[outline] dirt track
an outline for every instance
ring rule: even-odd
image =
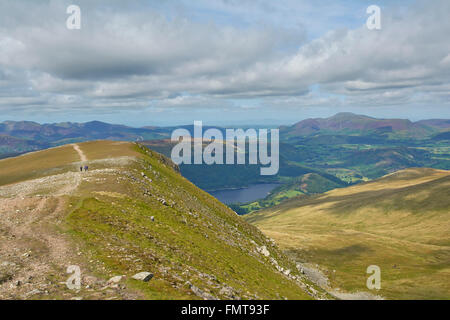
[[[80,148],[79,145],[75,144],[72,145],[75,150],[76,150],[80,157],[81,161],[81,162],[85,162],[88,161],[87,158],[84,153]]]
[[[109,288],[103,280],[89,276],[89,268],[83,253],[60,230],[59,226],[64,220],[67,213],[69,197],[75,194],[81,182],[94,177],[106,169],[89,172],[70,172],[36,179],[0,187],[0,299],[45,299],[49,297],[66,299],[79,298],[80,293],[66,288],[65,282],[69,276],[66,272],[68,265],[78,265],[82,268],[83,284],[90,286],[88,298],[100,298],[105,299],[125,296],[129,297],[128,293],[118,288]],[[78,152],[82,161],[88,160],[78,145],[73,145],[74,149]]]

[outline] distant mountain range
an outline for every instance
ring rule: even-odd
[[[325,118],[306,119],[291,126],[284,126],[280,128],[285,137],[309,136],[329,134],[356,135],[381,135],[390,138],[409,138],[422,139],[430,137],[441,132],[450,130],[450,119],[439,119],[423,120],[415,122],[405,119],[379,119],[370,117],[363,115],[358,115],[351,113],[339,113],[331,117]]]
[[[102,139],[130,141],[167,139],[176,127],[155,127],[151,126],[139,128],[135,128],[123,125],[112,124],[96,121],[81,123],[66,122],[49,124],[41,124],[29,121],[5,121],[0,124],[0,156],[20,153],[37,150],[68,143]],[[339,113],[329,118],[306,119],[291,126],[283,126],[279,128],[282,139],[288,140],[293,138],[331,135],[353,137],[363,136],[372,138],[395,139],[426,139],[445,140],[449,139],[450,119],[441,119],[423,120],[415,122],[405,119],[378,119],[362,115],[358,115],[351,113]],[[179,127],[193,132],[193,124]]]
[[[44,142],[56,142],[69,139],[74,140],[99,139],[105,139],[110,138],[114,140],[134,140],[140,138],[148,139],[153,138],[163,138],[166,136],[161,134],[161,129],[156,127],[134,128],[123,125],[110,124],[98,121],[94,121],[83,123],[74,123],[68,122],[49,124],[40,124],[35,122],[23,121],[18,122],[12,121],[6,121],[0,124],[0,134],[2,134],[24,139],[37,140]]]
[[[5,121],[0,124],[0,154],[11,154],[37,150],[69,143],[103,139],[130,141],[142,140],[163,139],[168,137],[167,129],[154,127],[134,128],[123,125],[110,124],[98,121],[94,121],[85,123],[74,123],[68,122],[49,124],[40,124],[35,122],[25,121]]]

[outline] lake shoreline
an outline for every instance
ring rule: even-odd
[[[283,183],[275,181],[273,182],[265,182],[257,183],[259,182],[253,183],[244,187],[231,187],[216,189],[201,189],[208,193],[214,192],[229,191],[243,190],[247,189],[251,186],[258,185],[277,184],[282,185]]]
[[[263,199],[269,195],[271,191],[283,184],[277,183],[261,183],[257,184],[251,184],[245,188],[237,188],[221,189],[217,191],[211,192],[207,192],[216,198],[220,201],[225,204],[248,203],[259,200]]]

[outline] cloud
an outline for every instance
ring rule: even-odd
[[[326,18],[335,19],[346,13],[345,5],[326,2],[334,9],[314,10],[311,2],[286,0],[281,5],[262,1],[199,1],[193,9],[180,2],[151,2],[147,5],[136,0],[126,5],[119,1],[79,1],[82,11],[82,30],[69,30],[65,28],[67,1],[51,1],[44,3],[29,1],[4,1],[0,5],[0,109],[7,111],[28,103],[31,109],[46,104],[56,108],[99,108],[124,109],[147,108],[152,105],[164,108],[204,108],[206,104],[213,104],[218,110],[232,106],[232,99],[257,99],[264,106],[271,104],[276,108],[299,106],[318,106],[332,103],[367,106],[382,105],[402,106],[414,103],[448,104],[450,72],[450,21],[447,16],[450,11],[450,2],[443,0],[430,2],[420,1],[402,10],[387,6],[382,8],[382,31],[371,31],[364,27],[365,16],[349,9],[347,13],[353,23],[355,17],[362,17],[359,27],[339,28],[308,40],[308,34],[314,34],[325,27],[317,22]],[[254,110],[254,104],[243,103],[241,109]],[[303,10],[314,14],[303,14],[300,20],[296,15]],[[313,85],[320,86],[319,92],[310,92]]]

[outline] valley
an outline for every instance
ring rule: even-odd
[[[373,181],[345,188],[337,189],[318,195],[306,197],[298,197],[284,202],[279,205],[244,216],[246,220],[257,226],[267,235],[276,240],[284,251],[297,261],[312,269],[317,268],[329,282],[323,285],[335,293],[339,290],[353,293],[366,290],[366,268],[372,264],[381,267],[381,289],[375,293],[389,299],[448,299],[450,295],[450,240],[449,236],[450,224],[450,171],[419,168],[411,168],[394,173]]]
[[[449,299],[448,285],[450,258],[449,243],[449,172],[450,166],[449,125],[447,120],[433,120],[414,123],[401,120],[377,119],[351,114],[339,114],[326,119],[308,119],[289,127],[280,127],[280,170],[276,176],[260,176],[260,165],[174,165],[168,157],[175,143],[168,140],[172,128],[132,128],[102,123],[40,125],[8,122],[0,127],[0,153],[6,159],[0,160],[0,234],[2,249],[0,257],[0,297],[31,299],[321,299]],[[81,266],[85,286],[76,293],[65,287],[67,265]],[[370,265],[380,266],[382,274],[382,289],[370,292],[366,286],[366,268]],[[149,271],[154,277],[147,283],[136,282],[132,274]],[[112,140],[82,141],[105,137]],[[90,171],[79,171],[88,164]],[[137,143],[125,140],[145,140]]]

